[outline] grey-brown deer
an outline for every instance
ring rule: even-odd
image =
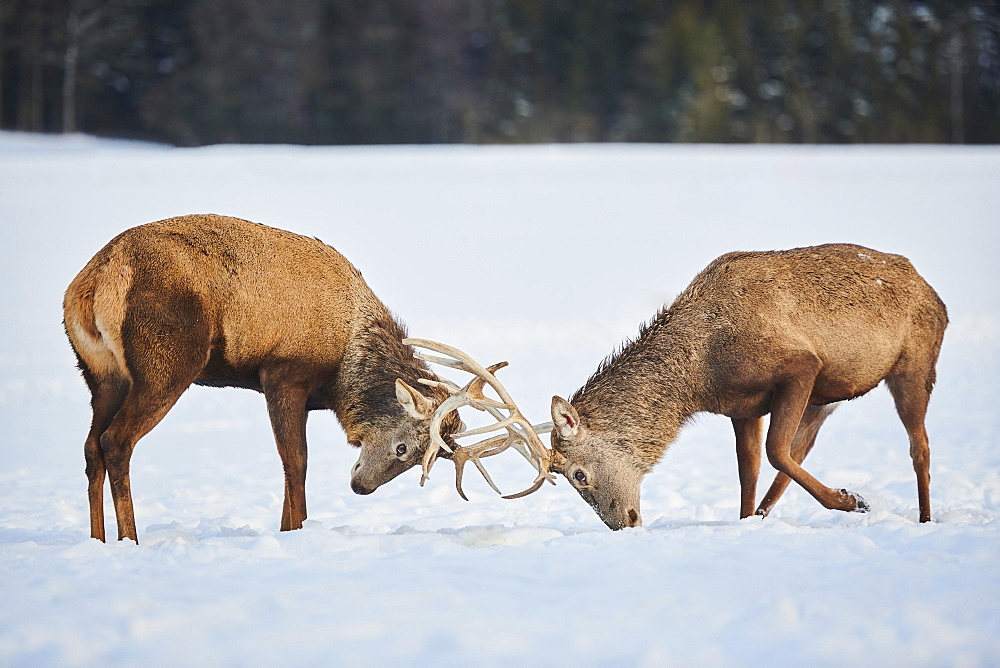
[[[130,459],[137,441],[151,430],[191,384],[248,388],[264,394],[286,481],[280,529],[299,529],[306,518],[306,418],[309,410],[333,409],[352,444],[361,448],[350,482],[355,492],[366,494],[421,461],[434,408],[449,395],[440,388],[415,389],[420,379],[436,378],[402,341],[406,332],[366,284],[360,272],[337,251],[317,240],[235,218],[194,214],[142,225],[121,233],[100,250],[69,285],[64,298],[64,324],[92,397],[93,423],[84,443],[92,536],[104,541],[103,491],[106,474],[110,482],[120,538],[137,539],[130,487]],[[456,414],[441,421],[441,430],[448,435],[460,427]]]
[[[920,522],[931,521],[929,443],[924,423],[947,319],[945,304],[904,257],[849,244],[831,244],[784,251],[728,253],[710,263],[679,296],[616,353],[604,361],[590,379],[568,401],[557,396],[552,399],[552,449],[533,458],[540,475],[530,492],[540,487],[542,470],[562,473],[612,530],[640,525],[640,484],[689,419],[700,411],[724,415],[733,420],[741,494],[740,516],[767,515],[793,479],[826,508],[849,511],[868,509],[860,495],[827,487],[801,467],[821,425],[839,402],[861,396],[885,381],[909,438],[911,459],[916,474]],[[755,510],[762,440],[769,460],[779,473]],[[771,414],[765,442],[763,438],[763,416]]]

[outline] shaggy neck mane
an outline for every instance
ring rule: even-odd
[[[348,346],[340,373],[340,399],[336,411],[340,420],[347,431],[362,427],[372,427],[387,417],[397,420],[405,414],[396,397],[395,382],[398,378],[427,394],[433,394],[432,390],[418,383],[419,378],[435,378],[425,363],[415,357],[413,348],[401,342],[407,335],[405,328],[386,310],[364,318]]]
[[[570,400],[591,431],[601,432],[609,442],[621,441],[621,448],[638,452],[650,466],[659,458],[665,443],[671,442],[686,420],[700,409],[693,402],[692,373],[697,353],[692,349],[691,338],[678,332],[682,328],[677,321],[684,316],[675,309],[676,303],[669,308],[664,308],[650,321],[642,326],[636,338],[625,343],[601,363],[596,371]]]
[[[611,389],[622,391],[634,383],[628,383],[628,377],[633,368],[641,368],[651,361],[651,354],[656,352],[653,348],[653,342],[658,333],[667,329],[671,319],[671,311],[663,307],[652,320],[642,325],[635,339],[626,340],[600,363],[597,369],[580,389],[573,396],[570,402],[576,405],[578,401],[586,402],[587,397],[601,394]]]

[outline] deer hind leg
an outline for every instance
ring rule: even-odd
[[[100,443],[100,437],[110,425],[113,419],[121,407],[129,387],[129,380],[116,376],[96,379],[85,369],[84,373],[92,394],[93,419],[90,431],[85,442],[84,450],[88,483],[88,496],[91,524],[91,537],[105,542],[105,531],[103,501],[103,497],[106,469]]]
[[[838,406],[840,402],[821,406],[810,405],[806,407],[791,444],[791,456],[800,466],[813,447],[819,430],[825,420]],[[756,510],[757,515],[766,516],[784,493],[791,481],[791,477],[779,471]]]
[[[909,437],[911,457],[917,480],[917,485],[920,522],[929,522],[931,518],[931,509],[929,488],[930,480],[930,454],[929,443],[925,425],[925,418],[933,381],[933,371],[929,374],[904,374],[887,378],[886,383],[894,399],[897,411]]]
[[[138,543],[130,485],[130,460],[136,443],[158,424],[196,377],[198,372],[188,368],[184,374],[176,373],[169,378],[155,382],[142,378],[134,379],[120,409],[100,439],[101,452],[108,474],[118,527],[118,540],[129,538]]]
[[[130,460],[136,443],[159,423],[183,393],[198,377],[208,360],[210,347],[207,324],[193,297],[182,292],[164,294],[160,292],[155,297],[137,298],[139,304],[156,304],[157,308],[129,313],[122,331],[124,359],[131,375],[131,384],[119,410],[100,438],[101,453],[107,470],[116,513],[119,540],[129,538],[138,543],[130,487]]]
[[[772,466],[789,477],[805,489],[826,508],[847,511],[865,510],[859,498],[845,490],[835,490],[826,486],[802,468],[792,455],[791,446],[806,409],[819,363],[813,360],[804,361],[798,365],[799,373],[780,384],[774,392],[771,408],[771,419],[766,440],[766,448],[768,459]]]
[[[736,439],[737,459],[741,492],[741,498],[740,519],[745,518],[753,514],[756,494],[756,486],[759,474],[761,455],[763,418],[733,418],[732,422]]]
[[[306,433],[308,388],[286,385],[275,380],[268,383],[267,374],[262,374],[262,383],[277,448],[283,466],[285,482],[285,490],[280,530],[285,531],[301,528],[307,516],[305,490],[307,459]]]

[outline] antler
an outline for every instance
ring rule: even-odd
[[[407,338],[402,343],[448,355],[443,357],[417,352],[415,356],[428,362],[464,371],[474,375],[473,379],[462,388],[447,380],[420,379],[424,385],[442,387],[451,395],[441,403],[432,417],[429,428],[431,443],[423,456],[421,487],[427,479],[429,472],[441,450],[451,453],[456,469],[456,488],[462,498],[468,500],[462,488],[464,465],[470,460],[482,474],[487,482],[498,494],[502,494],[491,478],[480,460],[514,448],[534,466],[538,473],[532,485],[524,491],[502,497],[506,499],[518,498],[536,491],[547,480],[554,484],[554,478],[549,470],[553,453],[540,441],[539,434],[551,431],[552,422],[533,425],[524,417],[504,387],[493,374],[507,365],[505,361],[485,368],[461,350],[438,342],[423,339]],[[456,445],[454,450],[444,440],[439,430],[445,415],[462,407],[469,406],[489,413],[497,420],[495,424],[468,430],[454,435],[454,439],[504,430],[506,434],[492,437],[468,446]],[[487,383],[496,391],[500,401],[488,398],[482,392]]]

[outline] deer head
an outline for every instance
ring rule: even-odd
[[[645,472],[640,462],[635,461],[630,451],[617,448],[600,435],[589,430],[571,403],[554,395],[551,408],[553,427],[552,434],[553,470],[563,475],[586,502],[594,509],[605,524],[613,530],[642,525],[639,507],[641,482]]]
[[[395,401],[397,405],[384,412],[380,424],[353,436],[352,443],[360,449],[359,456],[352,470],[351,487],[355,493],[363,495],[369,494],[414,466],[422,464],[425,452],[431,447],[430,427],[434,419],[436,409],[447,399],[448,394],[442,391],[425,388],[432,396],[428,396],[397,377],[395,381]],[[456,411],[438,417],[435,426],[439,438],[446,443],[453,442],[452,435],[464,428]]]

